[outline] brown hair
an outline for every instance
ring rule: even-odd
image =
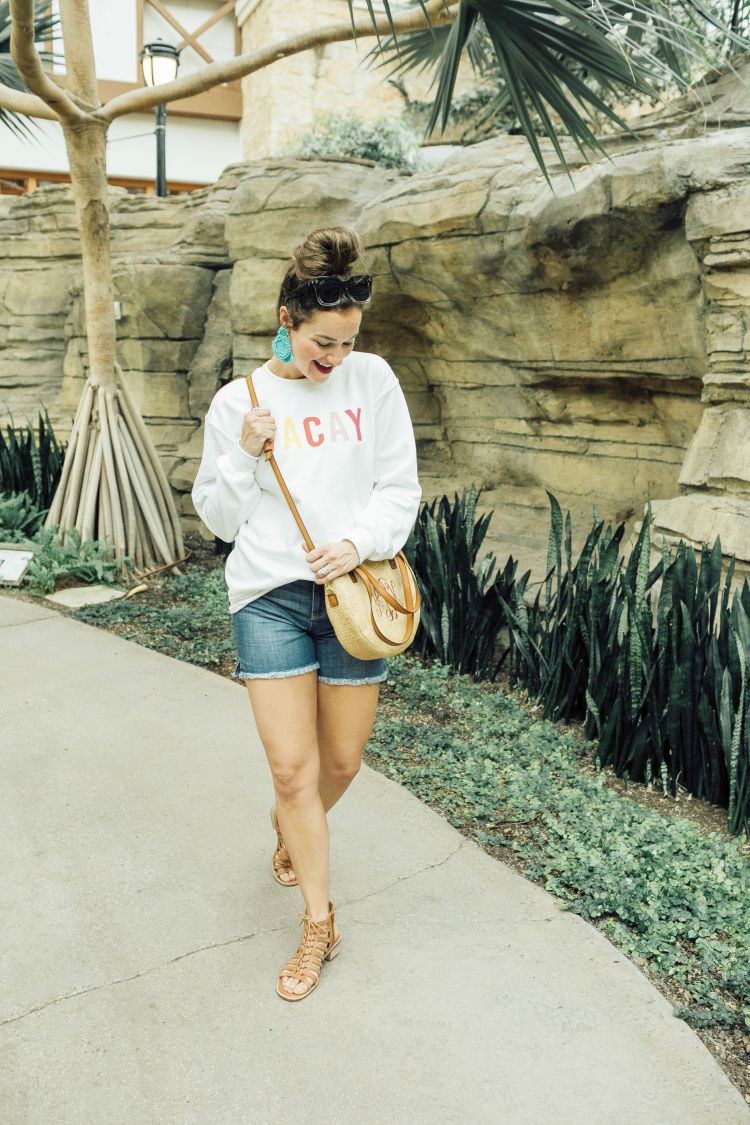
[[[317,277],[334,275],[345,279],[356,273],[367,272],[364,247],[361,238],[353,228],[346,226],[334,226],[314,230],[308,234],[302,243],[295,248],[292,255],[292,263],[287,269],[282,282],[277,305],[277,314],[282,305],[286,306],[292,320],[292,327],[296,328],[320,308],[312,292],[305,292],[300,297],[290,292],[298,282]],[[345,296],[338,308],[362,307],[362,303],[354,301]],[[352,267],[359,262],[360,268],[356,270]]]

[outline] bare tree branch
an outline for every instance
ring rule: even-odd
[[[30,117],[59,121],[57,113],[40,98],[33,94],[17,91],[0,84],[0,109],[6,110]]]
[[[11,54],[21,77],[31,92],[39,97],[54,113],[56,118],[63,120],[71,120],[80,119],[83,115],[64,91],[57,86],[44,71],[34,44],[34,0],[10,0],[11,28]]]
[[[97,90],[93,43],[91,32],[88,0],[59,0],[60,15],[63,37],[65,66],[71,97],[75,96],[76,102],[92,109],[100,105]]]
[[[94,112],[93,116],[110,121],[127,113],[147,111],[158,105],[199,94],[222,83],[239,79],[282,58],[302,52],[317,46],[339,41],[347,41],[353,39],[352,22],[330,25],[290,37],[276,44],[253,51],[230,60],[209,65],[196,73],[156,87],[145,87],[119,95]],[[450,7],[447,0],[431,0],[426,5],[427,13],[435,26],[453,21],[458,10],[456,6]],[[354,22],[357,36],[366,37],[378,33],[389,34],[392,27],[384,14],[374,24],[368,15]],[[397,32],[426,27],[425,16],[421,9],[393,20]]]

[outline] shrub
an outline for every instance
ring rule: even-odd
[[[27,493],[37,508],[48,510],[61,473],[66,446],[56,439],[46,409],[43,416],[40,411],[37,424],[38,437],[30,420],[25,429],[14,427],[12,422],[7,428],[6,437],[0,431],[0,491],[6,493]]]
[[[32,497],[26,492],[17,493],[0,493],[0,540],[7,542],[23,542],[34,538],[40,529],[46,514],[46,510],[39,510],[36,506]]]
[[[417,171],[422,165],[419,137],[415,131],[399,118],[384,118],[371,122],[364,121],[353,111],[333,110],[317,118],[311,130],[297,135],[286,150],[289,155],[311,157],[321,155],[358,158],[372,160],[377,166]]]
[[[584,717],[587,737],[597,737],[596,765],[610,764],[617,776],[648,783],[658,776],[665,794],[682,785],[687,791],[728,808],[728,832],[750,831],[750,722],[746,686],[750,655],[750,588],[747,582],[728,600],[735,559],[731,558],[721,592],[722,553],[720,540],[702,548],[699,568],[694,549],[680,543],[673,558],[664,541],[660,561],[650,569],[650,504],[628,561],[618,558],[624,523],[613,533],[596,519],[575,565],[571,557],[569,512],[565,521],[565,565],[561,549],[563,519],[557,500],[548,492],[552,511],[543,608],[538,594],[523,620],[516,607],[505,601],[504,610],[512,622],[510,670],[511,684],[521,684],[544,705],[545,719]],[[661,577],[662,583],[654,613],[649,592]]]
[[[24,580],[33,592],[45,594],[54,591],[59,578],[73,578],[85,583],[114,583],[122,573],[123,567],[130,566],[130,558],[111,558],[112,547],[104,540],[87,540],[82,543],[79,532],[74,528],[67,531],[64,545],[59,542],[59,528],[52,527],[42,530],[35,538],[41,547],[29,564]]]
[[[494,578],[495,558],[489,552],[478,562],[479,553],[493,514],[475,518],[480,491],[474,483],[459,496],[455,492],[452,506],[446,495],[422,508],[404,551],[415,571],[421,595],[420,627],[412,651],[426,655],[435,655],[452,670],[474,674],[475,679],[494,679],[504,658],[498,651],[499,633],[505,622],[503,602],[523,603],[523,594],[530,572],[516,581],[517,564],[510,556],[503,571]]]

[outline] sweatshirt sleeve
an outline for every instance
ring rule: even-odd
[[[375,561],[392,558],[406,543],[418,513],[422,490],[418,480],[416,447],[411,420],[403,392],[395,374],[391,373],[393,379],[375,404],[375,478],[370,500],[358,516],[350,533],[343,536],[353,542],[362,561],[369,558]]]
[[[229,438],[213,421],[209,412],[205,419],[203,455],[190,495],[196,511],[207,528],[225,542],[234,542],[242,524],[249,518],[261,497],[261,491],[255,479],[255,469],[259,459],[245,452],[240,445],[238,438]]]

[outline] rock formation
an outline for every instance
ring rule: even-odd
[[[721,533],[724,550],[750,563],[750,377],[746,368],[750,311],[750,129],[741,122],[694,137],[672,110],[671,124],[607,142],[608,157],[575,165],[570,177],[551,162],[552,190],[540,174],[523,138],[505,135],[455,152],[436,167],[413,175],[334,160],[263,160],[233,166],[211,188],[166,201],[113,191],[112,212],[121,363],[159,448],[188,530],[199,526],[188,495],[202,447],[201,420],[220,383],[267,359],[277,323],[274,304],[289,252],[310,229],[328,223],[352,223],[364,237],[376,290],[357,346],[384,354],[400,378],[412,410],[426,497],[476,481],[495,512],[491,543],[503,558],[511,551],[541,577],[549,518],[547,487],[572,511],[576,541],[584,536],[593,514],[634,525],[651,499],[659,534],[700,542]],[[49,187],[0,207],[0,416],[23,421],[45,403],[61,434],[69,429],[86,366],[73,212],[67,187]]]

